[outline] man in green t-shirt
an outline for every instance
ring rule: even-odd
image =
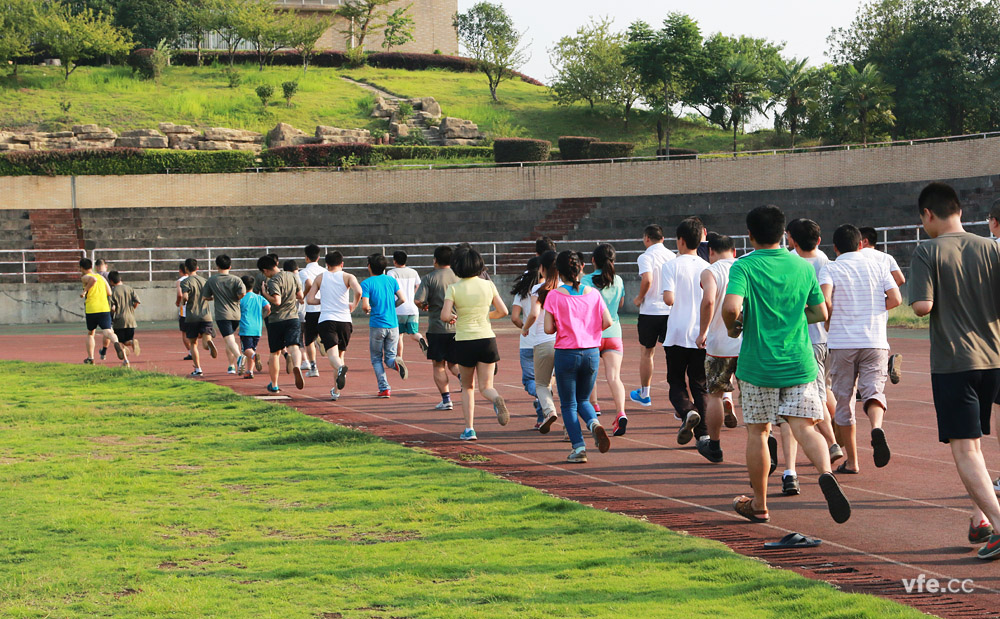
[[[769,522],[767,503],[767,478],[770,462],[766,441],[773,423],[786,422],[809,459],[820,473],[819,482],[833,519],[840,524],[850,519],[851,508],[831,470],[830,458],[826,442],[815,426],[824,419],[825,404],[816,384],[818,371],[808,333],[808,324],[826,321],[829,315],[812,266],[779,246],[785,229],[785,216],[778,207],[770,205],[753,209],[746,218],[749,237],[755,251],[735,262],[731,269],[722,315],[731,337],[743,337],[736,377],[739,381],[744,419],[748,430],[747,459],[754,497],[739,496],[732,503],[737,513],[754,522]]]

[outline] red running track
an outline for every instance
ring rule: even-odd
[[[950,617],[1000,617],[1000,562],[983,562],[974,558],[977,547],[966,542],[970,506],[946,445],[938,443],[929,382],[928,341],[900,331],[891,340],[894,351],[904,355],[903,381],[887,389],[889,404],[885,428],[893,456],[888,468],[877,469],[870,462],[867,419],[860,413],[858,432],[863,469],[859,476],[841,476],[840,481],[854,508],[851,520],[842,526],[832,522],[815,479],[815,472],[801,455],[798,466],[803,493],[793,498],[780,493],[780,471],[771,477],[769,505],[772,519],[769,524],[751,524],[732,513],[732,497],[748,492],[742,428],[723,430],[724,464],[710,464],[691,445],[680,449],[675,438],[678,425],[669,407],[664,380],[654,382],[652,409],[629,404],[630,425],[627,436],[612,439],[612,451],[601,455],[591,446],[588,465],[565,464],[570,445],[562,442],[559,424],[545,437],[531,430],[535,412],[521,386],[514,330],[499,329],[502,360],[496,383],[513,413],[508,427],[497,426],[488,402],[477,399],[479,443],[462,443],[456,439],[464,427],[459,406],[449,413],[431,410],[440,398],[430,378],[430,365],[410,341],[405,354],[412,376],[405,382],[391,372],[392,400],[375,399],[375,377],[367,357],[367,329],[359,326],[347,356],[350,371],[343,397],[335,403],[328,397],[334,374],[323,359],[320,378],[308,379],[304,391],[296,391],[290,376],[281,375],[283,403],[328,421],[358,428],[564,497],[726,543],[736,551],[845,589],[888,597],[936,615]],[[0,335],[0,358],[77,363],[84,357],[82,324],[78,333],[68,333],[66,328]],[[133,368],[183,375],[190,371],[190,362],[184,362],[176,330],[138,331],[144,353],[133,361]],[[264,396],[266,375],[250,381],[225,374],[225,360],[211,360],[205,352],[206,379],[247,395]],[[901,581],[922,575],[942,581],[972,579],[974,593],[907,593]],[[825,540],[818,549],[765,551],[762,544],[794,531]],[[636,344],[628,342],[623,375],[627,390],[637,385]],[[995,477],[1000,469],[1000,448],[993,436],[984,439],[984,450]],[[613,409],[602,377],[597,386],[606,411]],[[656,377],[664,376],[664,359],[657,356]],[[468,455],[485,456],[486,461],[469,461]]]

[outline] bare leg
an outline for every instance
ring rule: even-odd
[[[866,408],[866,412],[870,420],[872,428],[882,428],[885,410],[879,402],[875,400],[871,400],[865,404],[867,404]]]
[[[746,451],[748,471],[753,489],[753,502],[750,506],[757,511],[767,511],[767,476],[770,465],[770,457],[767,446],[767,440],[770,429],[770,424],[746,424],[748,433]]]
[[[311,365],[315,364],[317,356],[317,350],[316,343],[315,341],[305,346],[304,350],[306,359]]]
[[[302,352],[299,346],[295,345],[287,347],[287,350],[291,357],[293,365],[292,367],[297,367],[301,366],[302,356]]]
[[[186,351],[190,352],[191,346],[189,341],[184,332],[180,333],[182,341],[184,347]]]
[[[605,368],[605,375],[607,383],[616,407],[616,412],[624,413],[626,395],[625,388],[621,380],[620,375],[623,356],[612,351],[607,351],[602,357]],[[594,391],[596,394],[596,383]]]
[[[482,395],[491,402],[495,400],[500,396],[493,386],[495,363],[486,364],[484,363],[478,363],[476,370],[478,376],[479,390]]]
[[[826,413],[823,420],[817,426],[818,431],[822,434],[827,442],[829,448],[838,442],[837,441],[833,427],[832,419],[835,411],[835,399],[832,390],[826,389]]]
[[[474,429],[474,413],[475,391],[474,383],[476,370],[470,367],[462,367],[461,377],[462,399],[463,412],[465,423],[467,429]]]
[[[793,435],[807,457],[820,474],[831,473],[829,450],[824,439],[816,428],[813,420],[799,417],[785,417],[786,423],[790,428]]]
[[[860,471],[860,464],[857,455],[856,425],[843,426],[835,423],[835,432],[838,440],[837,441],[843,448],[845,455],[844,467],[852,471]]]
[[[449,375],[446,361],[433,361],[433,380],[440,394],[449,393]]]
[[[724,411],[722,394],[716,394],[708,393],[705,397],[705,410],[706,418],[705,420],[710,440],[719,441],[721,436],[721,430],[724,420]]]
[[[328,360],[333,369],[337,372],[339,372],[340,368],[344,365],[342,356],[337,345],[326,350]]]
[[[654,356],[657,348],[642,348],[641,353],[639,366],[640,378],[640,386],[648,388],[651,384],[654,368]]]
[[[270,382],[274,388],[278,388],[279,365],[282,360],[282,351],[269,354],[270,356],[268,367]]]
[[[197,344],[198,340],[197,338],[193,339],[189,339],[189,348],[192,358],[192,362],[194,369],[200,369],[200,352],[199,348]]]
[[[93,359],[96,346],[95,335],[95,331],[92,330],[88,332],[86,343],[87,355],[87,359]]]
[[[796,472],[796,463],[798,446],[792,430],[787,423],[779,425],[782,439],[782,450],[785,463],[785,469],[792,472]]]
[[[993,526],[995,530],[1000,530],[1000,504],[995,493],[981,449],[981,440],[977,439],[952,439],[949,444],[961,478],[972,500],[977,511],[982,513]]]
[[[239,347],[235,334],[231,334],[223,337],[229,365],[235,367],[239,356],[240,356]]]

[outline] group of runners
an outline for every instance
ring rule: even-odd
[[[847,522],[852,509],[835,476],[861,473],[856,426],[857,402],[869,419],[873,465],[884,468],[892,460],[884,420],[889,407],[884,384],[900,380],[900,355],[891,355],[887,334],[888,312],[902,303],[903,273],[891,255],[876,250],[875,230],[844,224],[832,232],[835,261],[820,250],[821,226],[806,218],[787,222],[778,206],[761,206],[747,214],[746,225],[754,251],[737,258],[734,240],[708,231],[698,217],[685,218],[676,228],[676,253],[666,246],[661,226],[646,226],[638,264],[641,281],[637,296],[640,386],[629,393],[620,379],[625,347],[619,312],[627,301],[613,246],[602,242],[589,256],[559,249],[547,236],[537,240],[535,255],[513,286],[510,312],[480,256],[469,244],[436,247],[432,271],[421,277],[407,265],[407,253],[368,256],[364,281],[344,270],[344,256],[335,250],[322,258],[316,244],[305,247],[305,267],[270,254],[257,259],[257,275],[234,276],[229,256],[217,256],[215,273],[205,280],[194,258],[179,264],[176,305],[193,376],[203,376],[200,348],[218,357],[213,320],[223,338],[228,373],[251,378],[264,367],[257,346],[266,327],[269,356],[267,393],[278,393],[281,365],[301,390],[307,378],[320,377],[316,358],[326,355],[333,371],[332,400],[339,400],[347,382],[345,355],[353,332],[352,313],[360,304],[369,320],[369,350],[379,398],[391,398],[390,370],[406,380],[410,373],[402,357],[405,338],[411,340],[433,364],[432,376],[441,398],[435,410],[452,410],[450,378],[459,379],[465,427],[459,439],[474,442],[476,390],[488,401],[500,426],[510,422],[508,405],[492,383],[501,357],[491,322],[507,317],[520,330],[519,357],[524,389],[533,398],[536,431],[547,435],[561,416],[571,464],[587,462],[587,433],[601,454],[630,427],[625,401],[649,408],[657,347],[664,347],[669,400],[678,423],[677,443],[691,444],[711,463],[723,462],[722,431],[738,425],[733,398],[737,385],[747,438],[745,450],[753,495],[733,500],[735,513],[753,522],[769,522],[767,483],[779,460],[776,427],[783,453],[782,492],[798,495],[797,453],[800,448],[819,473],[818,482],[835,522]],[[981,450],[980,437],[990,433],[992,406],[1000,398],[1000,245],[962,229],[960,200],[952,187],[934,182],[919,195],[918,214],[929,237],[912,255],[908,296],[914,313],[930,316],[931,376],[940,440],[948,444],[974,507],[967,539],[984,545],[977,555],[984,559],[1000,558],[1000,480],[992,482]],[[115,271],[103,276],[87,259],[81,260],[88,326],[88,363],[93,363],[97,330],[121,361],[139,352],[134,312],[140,300]],[[609,428],[602,426],[595,388],[601,362],[615,412]],[[989,215],[993,234],[1000,237],[1000,203]],[[419,333],[419,311],[428,313],[426,337]]]

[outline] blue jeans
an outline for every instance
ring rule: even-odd
[[[546,418],[537,399],[534,371],[534,348],[519,348],[520,365],[522,372],[522,383],[526,392],[535,399],[534,404],[536,411],[537,422],[541,423]]]
[[[554,371],[564,424],[569,434],[573,448],[585,447],[585,443],[580,426],[580,418],[588,426],[597,419],[595,410],[589,400],[596,382],[600,358],[597,347],[586,349],[556,349],[554,357]]]
[[[398,328],[371,328],[369,333],[371,362],[376,375],[379,391],[389,390],[390,386],[385,373],[385,368],[398,369],[395,362],[399,335]]]

